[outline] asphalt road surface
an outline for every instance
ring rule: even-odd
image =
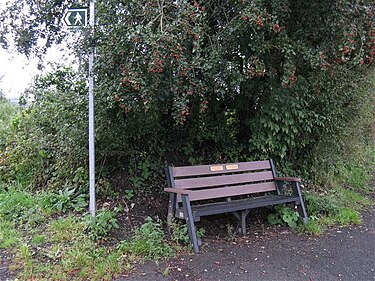
[[[230,242],[217,239],[212,239],[200,254],[187,254],[161,263],[149,262],[138,266],[128,275],[117,280],[128,280],[156,281],[173,280],[196,280],[211,281],[231,280],[236,281],[249,280],[328,281],[332,280],[363,281],[375,281],[375,207],[373,206],[363,214],[363,224],[359,226],[353,226],[331,229],[321,236],[313,237],[291,232],[285,228],[272,227],[264,230],[262,233],[249,231],[249,235],[235,242]]]

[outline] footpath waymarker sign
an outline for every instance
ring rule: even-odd
[[[96,216],[96,207],[95,184],[95,154],[94,111],[94,63],[95,45],[94,41],[95,15],[95,0],[90,0],[89,8],[72,8],[68,9],[63,19],[67,27],[72,28],[70,29],[76,28],[78,30],[89,25],[88,31],[89,30],[92,43],[89,54],[88,84],[89,118],[89,180],[89,192],[90,196],[89,201],[89,209],[92,219],[94,220]],[[88,13],[90,13],[90,20],[88,23]]]
[[[96,206],[95,183],[95,151],[94,114],[94,63],[95,47],[95,43],[90,47],[89,60],[89,73],[88,77],[89,87],[89,91],[88,95],[89,101],[89,189],[90,197],[89,208],[91,215],[93,221],[96,217]],[[95,0],[90,0],[90,4],[89,8],[90,14],[90,22],[89,22],[91,29],[91,38],[94,39],[95,27]]]
[[[86,8],[69,8],[64,16],[64,21],[67,27],[86,27],[88,23],[88,9]]]

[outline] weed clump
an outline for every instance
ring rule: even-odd
[[[173,252],[171,246],[164,241],[164,234],[160,220],[153,221],[151,217],[147,217],[145,223],[134,231],[134,235],[132,239],[123,241],[119,244],[118,249],[128,254],[142,256],[148,259],[153,259],[155,260],[171,256]]]

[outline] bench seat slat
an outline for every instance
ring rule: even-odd
[[[267,171],[263,172],[259,172],[241,174],[227,175],[221,175],[210,177],[206,177],[183,179],[176,179],[174,182],[176,188],[187,189],[202,188],[206,187],[219,186],[239,184],[245,183],[258,182],[262,181],[273,180],[273,176],[272,171]]]
[[[263,195],[265,196],[244,199],[231,201],[232,202],[219,202],[193,206],[192,209],[194,216],[198,217],[223,213],[233,212],[242,210],[259,208],[262,207],[281,204],[292,203],[297,202],[295,203],[299,204],[299,198],[295,196],[293,197],[289,196],[271,195]]]
[[[208,165],[190,166],[172,167],[173,175],[174,178],[182,177],[197,176],[217,174],[221,174],[239,172],[261,170],[271,169],[270,161],[266,160],[264,161],[242,162],[236,163],[218,164]],[[211,170],[212,167],[220,167],[224,168],[221,170],[217,170],[213,169],[214,171]],[[234,169],[232,168],[238,165],[238,169]]]
[[[243,185],[227,187],[215,188],[200,190],[196,190],[192,192],[189,196],[189,200],[192,201],[205,200],[210,199],[223,198],[227,197],[244,195],[262,192],[275,191],[276,189],[274,182],[266,182],[262,183]]]

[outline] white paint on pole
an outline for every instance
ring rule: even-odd
[[[89,8],[90,16],[89,23],[91,31],[91,44],[89,58],[89,93],[89,189],[90,197],[89,208],[92,218],[95,218],[96,214],[95,184],[95,146],[94,123],[94,72],[93,74],[95,48],[94,44],[95,20],[95,0],[91,0]]]

